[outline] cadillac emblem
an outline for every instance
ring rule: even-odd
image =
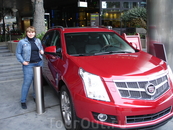
[[[150,83],[149,83],[145,85],[145,90],[147,94],[151,96],[155,94],[156,93],[156,89],[154,84]]]

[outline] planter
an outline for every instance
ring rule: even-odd
[[[11,52],[15,54],[16,50],[16,47],[18,43],[18,40],[13,40],[15,41],[8,41],[8,42],[7,46],[10,51]]]

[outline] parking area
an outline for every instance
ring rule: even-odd
[[[36,111],[36,105],[32,98],[32,86],[31,88],[28,96],[27,105],[28,108],[25,110],[21,108],[20,103],[20,92],[22,81],[23,80],[16,80],[18,81],[5,82],[1,82],[0,85],[0,129],[3,130],[34,130],[38,129],[43,130],[65,130],[63,125],[62,122],[59,107],[59,103],[57,94],[53,91],[53,89],[47,86],[44,86],[44,93],[45,109],[45,113],[39,115]]]

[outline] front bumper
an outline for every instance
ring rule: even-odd
[[[170,97],[170,92],[167,92],[167,94],[165,94],[165,96],[154,102],[150,101],[141,101],[141,103],[135,103],[136,100],[132,101],[132,99],[128,104],[128,100],[122,99],[121,104],[116,104],[112,102],[104,102],[90,99],[82,96],[78,94],[75,95],[75,98],[74,103],[77,117],[80,119],[81,126],[85,128],[89,128],[89,127],[100,130],[103,126],[103,129],[107,128],[107,127],[112,129],[116,128],[117,129],[124,130],[129,129],[127,130],[134,129],[145,129],[145,130],[149,129],[153,129],[165,124],[168,121],[173,117],[173,112],[172,108],[173,104],[173,98],[171,95]],[[158,115],[158,113],[162,113],[159,116],[154,118],[155,119],[139,121],[131,123],[127,123],[127,117],[140,116],[154,115],[154,114]],[[114,117],[111,121],[99,121],[99,120],[95,118],[93,113],[100,113],[105,114],[109,116]],[[166,101],[164,100],[166,96],[168,96],[169,94],[169,99],[168,97]],[[169,111],[165,112],[164,111],[168,109],[170,107]],[[118,121],[113,121],[115,119]],[[144,104],[146,105],[141,105]]]
[[[125,128],[122,128],[112,127],[100,124],[93,123],[86,120],[80,119],[79,120],[80,123],[83,128],[83,130],[105,130],[109,129],[110,130],[153,130],[160,127],[164,125],[173,118],[172,117],[168,118],[168,119],[158,123],[154,125],[151,125],[142,127],[138,127],[128,128],[129,129]]]

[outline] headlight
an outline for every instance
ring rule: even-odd
[[[108,96],[107,92],[102,82],[100,77],[96,75],[89,73],[80,68],[79,71],[79,73],[82,78],[84,82],[85,90],[87,97],[93,99],[105,101],[110,101],[110,100]]]

